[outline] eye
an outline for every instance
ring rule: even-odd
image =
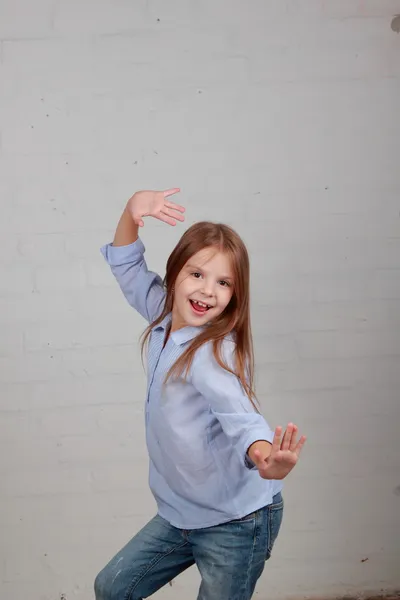
[[[220,283],[221,286],[226,287],[230,287],[230,283],[224,280],[221,280]]]
[[[197,272],[193,272],[195,273],[192,273],[192,276],[198,279],[199,278],[201,277],[201,273]]]

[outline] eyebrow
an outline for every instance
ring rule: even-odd
[[[189,263],[185,266],[187,266],[187,268],[195,271],[204,271],[204,269],[196,265]],[[227,275],[225,276],[220,276],[219,279],[223,280],[227,280],[232,281],[233,279],[233,277]]]

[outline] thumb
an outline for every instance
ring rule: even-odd
[[[254,455],[254,462],[256,466],[258,469],[263,468],[265,468],[266,464],[265,460],[264,460],[260,451],[261,450],[255,450]]]

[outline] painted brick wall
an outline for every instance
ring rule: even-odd
[[[400,38],[389,25],[400,8],[400,0],[229,0],[57,0],[1,0],[0,11],[0,600],[91,600],[94,575],[118,548],[155,512],[148,488],[142,412],[145,384],[136,341],[145,323],[126,305],[98,251],[110,239],[124,203],[137,188],[181,186],[189,224],[203,218],[228,222],[241,232],[251,251],[253,320],[258,372],[258,390],[265,414],[272,425],[294,419],[310,437],[303,461],[287,483],[285,526],[255,596],[261,600],[323,594],[330,595],[400,587],[400,456],[398,439],[400,383]],[[143,232],[149,264],[159,272],[183,229],[150,222]],[[158,594],[156,598],[195,598],[199,578],[193,569]]]

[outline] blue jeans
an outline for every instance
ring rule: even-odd
[[[271,555],[272,548],[280,528],[283,512],[283,501],[280,493],[273,497],[273,503],[241,519],[208,528],[187,531],[175,528],[159,516],[150,521],[108,564],[97,576],[95,582],[95,600],[139,600],[150,596],[186,569],[194,564],[198,567],[201,577],[201,584],[197,600],[247,600],[252,597],[256,583],[263,571],[265,562]]]

